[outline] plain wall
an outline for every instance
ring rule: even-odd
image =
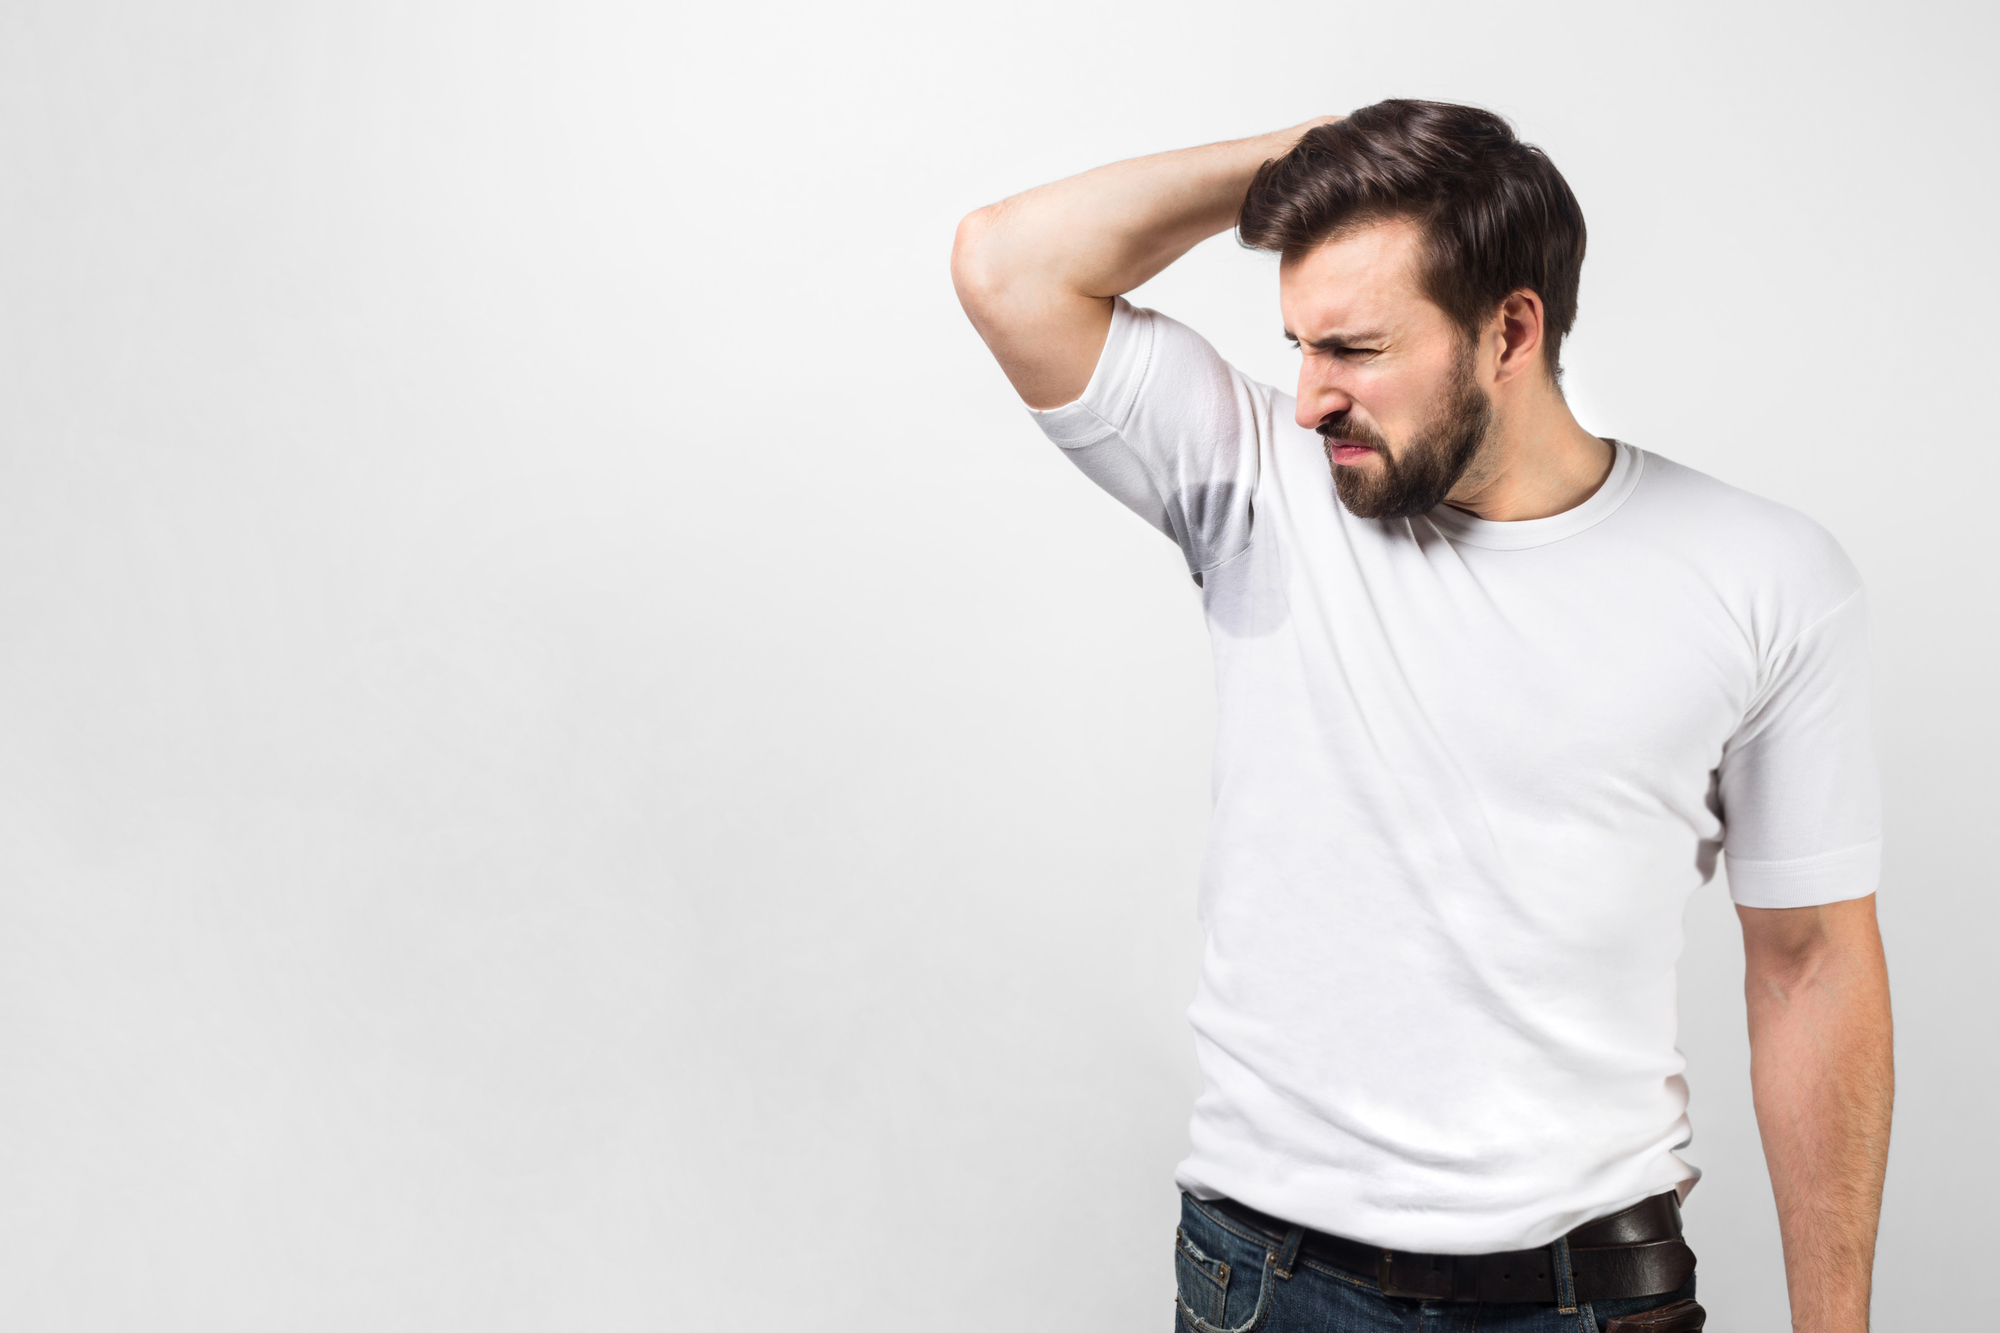
[[[1978,1273],[1991,1161],[1994,707],[1995,17],[1991,6],[1029,3],[991,6],[16,2],[0,7],[0,1224],[0,1326],[72,1330],[1157,1329],[1170,1319],[1173,1170],[1197,1082],[1187,1027],[1213,704],[1200,609],[1175,549],[1090,486],[1033,428],[955,305],[945,263],[956,219],[1000,195],[1124,156],[1260,131],[1397,94],[1477,102],[1504,112],[1568,174],[1592,229],[1568,385],[1584,423],[1804,509],[1841,538],[1872,588],[1889,843],[1880,905],[1896,991],[1900,1089],[1876,1291],[1883,1327],[1944,1326],[1960,1307],[1942,1273]],[[1681,1006],[1702,1180],[1687,1213],[1714,1328],[1784,1325],[1778,1236],[1748,1098],[1739,937],[1720,881],[1691,903]],[[1261,377],[1291,385],[1271,262],[1219,238],[1141,292]]]

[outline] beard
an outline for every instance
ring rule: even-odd
[[[1469,347],[1457,360],[1439,411],[1400,451],[1392,453],[1387,440],[1370,425],[1351,420],[1346,412],[1332,414],[1316,428],[1324,439],[1338,497],[1351,514],[1365,519],[1403,519],[1423,514],[1438,506],[1474,463],[1489,432],[1493,415],[1491,401],[1474,379],[1472,358]],[[1368,446],[1377,452],[1382,466],[1373,476],[1360,467],[1333,463],[1332,448],[1335,442]]]

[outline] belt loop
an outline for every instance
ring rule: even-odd
[[[1276,1257],[1275,1268],[1278,1277],[1287,1280],[1292,1276],[1291,1271],[1297,1260],[1304,1236],[1304,1228],[1294,1225],[1288,1232]]]
[[[1551,1246],[1552,1260],[1554,1266],[1555,1288],[1558,1299],[1559,1314],[1577,1313],[1574,1278],[1568,1241],[1565,1235],[1557,1239]]]

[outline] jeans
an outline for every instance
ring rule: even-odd
[[[1649,1310],[1695,1296],[1694,1277],[1676,1292],[1653,1296],[1582,1303],[1568,1311],[1551,1304],[1428,1301],[1384,1296],[1374,1281],[1299,1257],[1287,1279],[1276,1272],[1276,1258],[1285,1237],[1265,1234],[1183,1194],[1181,1225],[1176,1237],[1175,1262],[1177,1287],[1175,1333],[1453,1333],[1599,1333],[1610,1318]]]

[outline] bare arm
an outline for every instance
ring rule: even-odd
[[[1738,907],[1744,933],[1753,1097],[1780,1218],[1794,1329],[1801,1333],[1860,1333],[1868,1327],[1869,1292],[1893,1098],[1892,1028],[1886,967],[1872,897],[1794,910]]]
[[[1109,329],[1113,298],[1145,282],[1197,243],[1233,225],[1252,177],[1265,161],[1285,155],[1304,133],[1330,116],[1257,137],[1154,155],[1113,164],[1025,192],[970,214],[959,224],[951,269],[962,306],[1020,395],[1033,408],[1052,408],[1072,401],[1086,388]]]

